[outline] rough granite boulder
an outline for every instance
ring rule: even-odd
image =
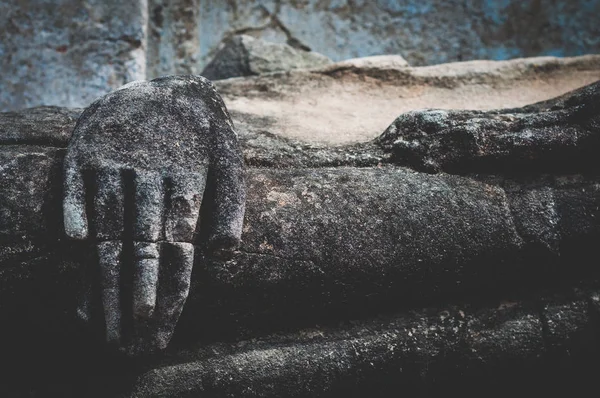
[[[295,48],[284,43],[272,43],[246,35],[240,35],[229,39],[202,72],[203,76],[211,80],[219,80],[233,77],[258,75],[272,72],[321,67],[333,63],[330,59],[318,53]]]

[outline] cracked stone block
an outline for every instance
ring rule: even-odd
[[[130,81],[145,78],[146,58],[145,50],[147,13],[145,0],[128,1],[72,0],[0,0],[0,30],[2,37],[0,45],[0,66],[2,73],[0,80],[0,110],[12,110],[41,105],[56,105],[76,107],[84,107],[96,98]]]
[[[600,2],[580,0],[535,1],[495,1],[455,0],[445,1],[431,0],[325,1],[314,0],[296,1],[262,1],[238,0],[225,2],[214,0],[207,0],[200,3],[200,40],[199,63],[203,67],[220,48],[220,41],[235,34],[244,33],[260,38],[289,44],[297,48],[309,49],[326,55],[335,61],[381,54],[402,54],[411,65],[425,65],[464,60],[483,59],[499,60],[544,55],[569,56],[600,52],[600,27],[591,16],[600,13]]]
[[[228,41],[203,71],[202,75],[211,80],[217,80],[240,76],[248,76],[279,71],[286,71],[294,69],[305,69],[321,67],[333,63],[330,59],[323,55],[315,52],[296,49],[286,44],[280,43],[272,43],[245,35],[239,35]]]

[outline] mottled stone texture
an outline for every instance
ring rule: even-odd
[[[550,389],[553,383],[537,384],[548,375],[561,376],[553,382],[562,387],[572,385],[576,375],[588,383],[596,367],[591,361],[598,353],[597,295],[574,294],[571,288],[584,279],[597,288],[592,276],[597,276],[598,202],[597,180],[564,176],[527,182],[496,179],[493,186],[461,177],[425,174],[397,168],[253,169],[248,174],[251,196],[243,246],[231,261],[197,257],[194,287],[174,345],[166,357],[142,360],[137,365],[108,357],[80,336],[73,318],[79,279],[69,251],[60,251],[60,220],[52,219],[61,197],[52,194],[62,156],[53,149],[10,145],[2,149],[0,181],[12,189],[2,190],[2,201],[17,223],[7,223],[2,236],[1,302],[3,359],[11,365],[11,372],[28,372],[29,388],[35,391],[61,391],[60,396],[82,396],[81,390],[64,391],[76,387],[94,396],[116,396],[109,389],[134,389],[134,396],[336,396],[348,392],[394,396],[397,388],[409,392],[459,387],[474,394],[485,385],[515,378],[534,391]],[[559,235],[559,253],[532,251],[537,239]],[[15,368],[14,357],[34,361],[39,368]],[[549,224],[539,223],[541,206],[556,214]],[[31,238],[21,252],[15,242],[22,236]],[[548,195],[526,195],[541,185]],[[60,367],[52,360],[59,355],[67,362]],[[143,373],[134,382],[127,377]],[[10,390],[13,380],[0,388]],[[537,290],[552,287],[552,294]],[[395,315],[375,316],[392,311]],[[25,328],[29,334],[17,336]]]
[[[103,341],[115,331],[113,317],[87,330],[102,336],[100,350],[74,320],[82,266],[75,258],[93,251],[64,242],[61,212],[61,172],[74,112],[54,107],[0,115],[0,137],[8,137],[0,149],[0,321],[0,362],[8,368],[0,385],[0,396],[95,396],[363,396],[432,395],[458,389],[465,395],[477,396],[490,387],[500,396],[528,396],[578,390],[596,384],[599,329],[598,261],[600,182],[598,162],[578,162],[570,155],[554,166],[535,157],[542,167],[506,171],[468,162],[453,170],[465,175],[427,174],[397,165],[411,164],[394,143],[402,138],[390,130],[378,140],[349,147],[322,146],[302,153],[288,140],[255,129],[240,140],[242,150],[254,166],[247,173],[249,192],[241,245],[229,260],[213,256],[200,243],[191,259],[191,243],[177,243],[179,250],[169,252],[159,267],[174,276],[161,289],[188,293],[178,273],[170,273],[173,263],[194,263],[189,299],[170,347],[160,357],[143,357],[134,362],[111,356]],[[597,140],[570,142],[569,136],[598,137],[597,83],[561,97],[501,113],[529,130],[497,123],[497,112],[450,112],[441,120],[430,121],[431,110],[411,114],[414,129],[427,132],[428,144],[438,144],[467,120],[474,137],[511,135],[512,140],[489,148],[488,156],[501,153],[506,161],[521,156],[519,142],[532,154],[548,152],[544,143],[560,141],[552,150],[586,157],[600,145]],[[100,110],[107,140],[89,140],[86,146],[99,149],[97,155],[83,151],[86,159],[139,162],[140,158],[112,159],[110,130],[116,121]],[[152,267],[161,253],[148,241],[139,241],[130,250]],[[98,180],[96,196],[87,204],[106,206],[109,192],[119,192],[118,182],[107,191],[103,185],[116,179]],[[98,243],[100,261],[115,263],[120,241]],[[101,229],[120,224],[108,211],[91,211]],[[144,298],[148,289],[138,290],[112,282],[111,290]],[[106,97],[105,106],[130,98],[126,91]],[[142,207],[155,204],[152,195],[132,195]],[[92,108],[80,121],[95,131]],[[151,232],[153,212],[137,220]],[[466,160],[477,158],[477,150],[456,153]],[[147,193],[154,189],[152,178],[139,185]],[[545,130],[541,122],[562,127],[558,132]],[[78,126],[74,142],[87,132]],[[102,271],[96,280],[111,282]],[[526,146],[522,139],[534,140],[538,145]],[[26,129],[21,142],[15,130]],[[129,208],[129,223],[137,212]]]
[[[132,82],[97,100],[82,113],[75,127],[64,162],[64,227],[66,236],[96,244],[99,278],[91,278],[91,286],[99,282],[108,342],[130,347],[133,351],[149,351],[155,348],[165,348],[169,341],[188,294],[194,256],[193,243],[209,247],[209,251],[232,252],[239,243],[244,215],[245,198],[244,165],[233,124],[221,98],[208,80],[198,75],[182,75],[158,78],[147,82]],[[129,313],[120,311],[125,302],[132,302],[135,339],[125,339],[120,330]],[[128,261],[132,263],[133,273],[131,288],[119,291],[125,279]],[[80,313],[87,320],[92,316],[88,304],[83,304]],[[209,216],[199,224],[201,204]],[[133,247],[128,256],[127,243],[132,240]],[[84,302],[92,302],[90,290]]]
[[[380,135],[399,114],[426,108],[485,110],[519,107],[560,95],[600,79],[600,55],[587,55],[573,58],[540,57],[500,61],[470,61],[419,67],[406,67],[397,59],[382,57],[345,61],[317,69],[297,70],[266,75],[216,81],[215,85],[225,101],[239,132],[270,132],[296,141],[295,148],[306,149],[317,144],[340,145],[370,140]],[[297,150],[296,155],[300,157],[303,151]]]
[[[598,370],[595,360],[598,350],[598,310],[587,305],[594,293],[567,289],[559,295],[514,297],[507,300],[491,300],[473,305],[458,304],[436,307],[362,321],[340,323],[333,326],[318,326],[293,333],[275,335],[223,345],[216,344],[185,349],[138,377],[131,397],[194,397],[198,396],[257,397],[365,397],[396,397],[403,394],[414,396],[445,396],[448,391],[460,391],[461,396],[478,397],[484,392],[486,396],[499,397],[560,396],[565,393],[580,394],[595,384],[594,375]]]
[[[1,0],[0,5],[0,64],[0,110],[9,110],[40,105],[85,106],[101,95],[130,81],[145,78],[146,58],[146,1],[89,0]]]
[[[505,173],[533,172],[541,169],[546,171],[575,169],[584,170],[597,170],[599,165],[596,149],[600,140],[598,133],[600,129],[600,81],[562,97],[517,109],[484,112],[478,111],[466,111],[426,110],[411,112],[399,116],[377,140],[402,163],[421,170],[457,173],[476,170],[482,172],[492,170]]]
[[[217,0],[205,0],[200,3],[200,64],[205,65],[217,51],[221,41],[237,33],[249,34],[272,41],[284,42],[299,48],[310,49],[326,55],[335,61],[363,56],[400,53],[412,66],[475,59],[504,59],[527,56],[549,55],[569,56],[600,51],[600,28],[593,16],[600,14],[600,2],[595,0],[509,0],[505,1],[453,0],[412,0],[408,1],[386,0],[369,1],[355,0],[322,1],[318,0],[291,1],[269,0],[262,1],[238,0],[224,2]]]
[[[295,69],[305,69],[321,67],[330,64],[331,60],[319,53],[297,49],[283,43],[271,43],[245,35],[239,35],[229,40],[202,72],[203,77],[214,80],[240,76],[248,76],[280,71],[287,71]]]
[[[600,0],[507,0],[503,1],[453,0],[368,1],[360,0],[317,1],[267,0],[178,0],[174,1],[158,0],[109,1],[91,0],[0,0],[0,69],[0,111],[40,105],[86,106],[95,98],[131,80],[151,78],[169,74],[188,74],[201,72],[230,38],[242,34],[321,53],[335,61],[381,54],[401,54],[413,66],[474,59],[503,59],[541,55],[568,56],[600,52],[600,26],[594,17],[600,13]]]
[[[199,42],[200,38],[199,26],[201,22],[200,11],[200,5],[203,0],[148,0],[148,36],[147,59],[147,77],[151,78],[160,76],[178,74],[197,74],[202,69],[198,63],[200,47]]]
[[[81,113],[81,109],[75,109],[56,107],[36,107],[27,109],[17,112],[5,112],[0,119],[0,144],[41,144],[61,146],[70,139],[75,122]]]

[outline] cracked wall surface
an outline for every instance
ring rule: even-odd
[[[244,34],[319,52],[336,61],[379,54],[400,54],[413,66],[477,59],[497,60],[541,55],[568,56],[600,52],[600,27],[595,16],[600,14],[600,0],[409,0],[405,1],[393,0],[141,0],[0,0],[0,99],[0,112],[39,105],[86,106],[95,98],[129,81],[171,74],[200,73],[227,39],[236,34]]]
[[[130,81],[146,78],[146,32],[147,10],[146,0],[123,1],[113,0],[0,0],[0,67],[2,71],[0,79],[0,111],[42,105],[85,106],[99,96]]]
[[[149,78],[172,74],[198,74],[200,70],[198,65],[199,43],[199,15],[201,0],[148,0],[148,34],[147,73]]]
[[[351,58],[383,54],[401,54],[413,66],[476,59],[491,59],[495,60],[542,55],[569,56],[600,51],[600,26],[591,15],[600,15],[600,0],[485,0],[379,0],[375,1],[353,0],[232,0],[226,1],[202,0],[200,6],[200,46],[199,61],[203,66],[209,61],[223,39],[239,32],[319,52],[336,61]]]

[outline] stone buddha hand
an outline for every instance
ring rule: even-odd
[[[194,259],[194,247],[202,247],[207,254],[225,256],[236,248],[240,241],[246,196],[242,157],[232,122],[221,98],[209,81],[199,76],[168,76],[145,82],[132,82],[97,100],[85,110],[77,122],[64,162],[64,196],[63,205],[65,233],[71,238],[92,243],[96,248],[97,258],[86,266],[99,276],[95,281],[104,319],[106,340],[129,353],[146,352],[165,348],[170,340],[188,294]],[[85,294],[78,312],[84,320],[90,320],[94,300],[90,290]],[[125,324],[132,325],[132,331],[125,332]]]

